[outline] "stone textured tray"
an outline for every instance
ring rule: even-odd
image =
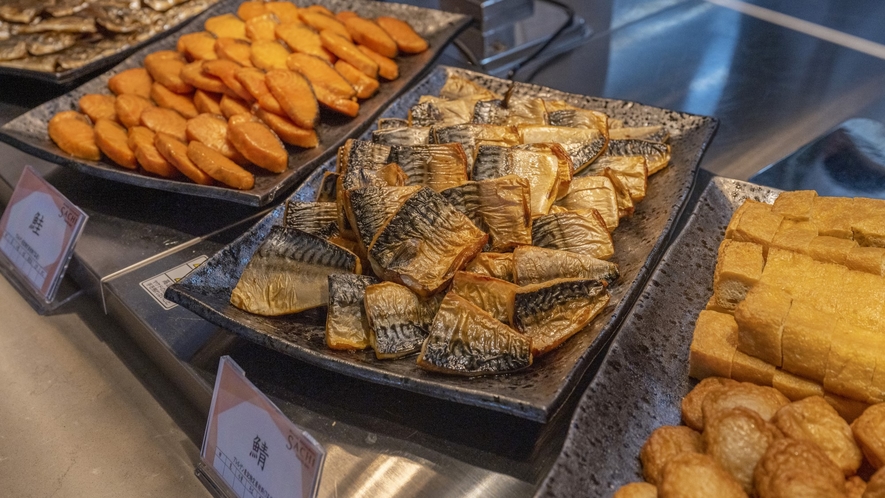
[[[772,203],[780,191],[767,187],[717,177],[712,180],[699,199],[685,227],[666,253],[622,326],[598,372],[580,401],[574,415],[561,453],[536,495],[540,497],[609,497],[620,485],[642,480],[639,452],[652,430],[664,425],[680,425],[681,398],[697,383],[688,377],[688,355],[696,318],[712,294],[712,282],[718,248],[724,236],[725,229],[735,209],[747,198]]]
[[[141,65],[145,55],[158,50],[174,49],[179,35],[202,30],[206,18],[235,11],[240,1],[227,0],[210,8],[174,35],[151,44],[131,56],[114,68],[66,94],[31,110],[0,128],[0,139],[28,153],[49,161],[106,179],[150,188],[219,199],[255,206],[264,206],[296,185],[325,160],[332,156],[346,139],[363,131],[385,107],[420,77],[451,40],[470,23],[467,16],[407,5],[359,0],[295,0],[296,5],[322,4],[334,11],[352,10],[366,17],[388,15],[405,19],[429,42],[430,48],[421,54],[398,56],[400,75],[396,80],[382,83],[377,94],[362,102],[357,118],[347,118],[325,110],[317,127],[320,142],[317,148],[305,149],[289,146],[289,168],[279,175],[253,170],[256,174],[255,187],[247,192],[224,187],[196,185],[188,180],[171,180],[123,169],[106,158],[98,162],[75,159],[60,150],[48,136],[47,125],[50,118],[59,111],[76,109],[79,98],[86,93],[111,93],[107,89],[107,80],[120,71]]]
[[[556,350],[538,359],[530,369],[516,374],[473,378],[463,378],[426,372],[417,367],[414,356],[396,361],[377,361],[372,352],[339,352],[326,349],[323,336],[324,312],[319,310],[285,317],[271,318],[252,315],[229,305],[230,295],[245,265],[270,228],[281,220],[283,207],[277,208],[242,237],[214,256],[187,277],[167,290],[167,297],[213,322],[259,343],[305,361],[348,375],[445,399],[500,411],[540,422],[546,421],[569,395],[592,361],[614,333],[667,244],[673,223],[682,210],[697,173],[697,165],[717,126],[716,120],[633,103],[580,96],[528,84],[516,84],[517,95],[534,95],[567,100],[573,104],[604,111],[631,124],[662,122],[671,132],[672,164],[650,179],[647,197],[638,207],[634,216],[623,221],[614,234],[616,253],[614,260],[620,265],[621,279],[611,287],[612,297],[610,304],[594,322]],[[439,67],[383,113],[384,117],[405,117],[408,108],[423,94],[438,94],[449,73],[456,73],[502,93],[510,86],[508,81],[458,69]],[[300,200],[313,200],[323,171],[335,168],[333,159],[313,174],[292,196]]]

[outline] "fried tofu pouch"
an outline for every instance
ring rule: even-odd
[[[658,494],[656,486],[644,482],[628,483],[620,488],[613,494],[612,498],[657,498]]]
[[[688,427],[682,426],[663,426],[654,430],[647,440],[640,451],[640,460],[642,464],[644,478],[651,484],[659,484],[663,477],[663,471],[666,464],[676,456],[686,452],[703,453],[703,447],[700,433]]]
[[[790,403],[789,399],[774,388],[756,385],[750,383],[742,382],[735,385],[729,385],[708,394],[703,401],[702,406],[703,417],[705,421],[713,419],[726,411],[739,406],[747,408],[754,411],[761,416],[763,420],[770,421],[780,409]]]
[[[877,469],[881,469],[885,464],[885,404],[879,404],[871,406],[865,410],[863,414],[859,417],[850,425],[855,439],[860,447],[864,455],[872,466]]]
[[[681,404],[682,418],[684,423],[689,427],[697,431],[704,431],[704,424],[702,405],[704,400],[708,394],[726,386],[739,384],[730,378],[716,377],[707,377],[699,382],[683,399]]]
[[[812,443],[784,437],[773,442],[760,460],[754,472],[754,481],[759,498],[792,498],[796,497],[821,498],[837,498],[845,496],[845,482],[843,473],[822,450]]]
[[[665,466],[662,481],[658,488],[660,498],[733,498],[748,497],[739,483],[710,456],[697,453],[684,453],[675,457]]]
[[[707,453],[740,483],[745,492],[753,495],[753,474],[757,464],[773,441],[782,437],[781,432],[772,424],[763,420],[756,412],[743,407],[737,407],[720,413],[712,419],[706,421],[702,439]]]

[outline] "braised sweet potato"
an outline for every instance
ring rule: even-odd
[[[398,78],[399,72],[397,62],[376,52],[367,46],[363,45],[358,45],[357,48],[364,54],[375,62],[379,66],[378,74],[382,77],[388,80],[393,80]]]
[[[101,152],[96,142],[92,125],[85,116],[75,111],[64,111],[56,114],[51,118],[48,124],[48,132],[51,139],[65,152],[75,157],[88,160],[97,161],[101,159]]]
[[[265,70],[278,69],[286,69],[286,58],[290,55],[290,51],[278,41],[274,40],[270,41],[264,40],[253,42],[251,49],[251,62],[257,68]]]
[[[182,141],[186,141],[186,130],[187,120],[174,110],[157,107],[149,107],[142,112],[140,118],[140,123],[156,133],[161,132],[167,133]]]
[[[116,120],[115,101],[115,96],[100,94],[86,94],[79,99],[78,103],[80,110],[90,118],[94,122],[101,118]]]
[[[191,118],[196,116],[198,112],[194,103],[192,95],[179,94],[172,92],[159,83],[155,82],[152,86],[151,97],[157,104],[160,107],[174,110],[186,118]]]
[[[304,148],[313,148],[318,146],[318,137],[315,130],[302,128],[294,124],[291,120],[286,117],[274,114],[259,108],[256,112],[256,116],[259,118],[279,136],[282,141],[288,144]]]
[[[405,53],[419,53],[425,51],[428,47],[427,42],[406,22],[396,18],[384,16],[381,16],[375,19],[376,23],[390,35],[392,39],[396,41],[399,50]]]
[[[371,78],[359,70],[349,63],[343,60],[340,60],[335,63],[335,69],[344,77],[348,80],[357,92],[357,97],[361,99],[366,99],[372,96],[378,89],[380,85],[377,79]]]
[[[234,115],[241,114],[251,114],[250,108],[248,103],[244,101],[225,94],[223,95],[219,105],[225,118],[229,118]]]
[[[186,138],[191,141],[198,141],[216,150],[229,159],[239,164],[246,164],[245,158],[228,138],[229,127],[227,121],[220,116],[212,114],[202,114],[187,121],[186,130]]]
[[[184,34],[178,38],[176,47],[178,51],[184,54],[190,61],[199,60],[212,60],[217,58],[215,51],[215,45],[216,37],[211,33],[203,31]]]
[[[233,14],[228,13],[222,15],[211,17],[205,21],[204,29],[219,38],[224,37],[243,39],[247,39],[245,29],[245,22]]]
[[[285,1],[276,1],[274,2],[267,2],[265,6],[268,12],[272,12],[279,18],[281,23],[284,23],[299,20],[299,13],[301,9],[289,2]]]
[[[194,61],[184,66],[181,70],[180,74],[181,78],[185,83],[189,84],[195,88],[215,93],[224,93],[227,88],[223,81],[219,78],[205,73],[202,69],[203,61]]]
[[[127,94],[131,94],[146,98],[149,98],[151,85],[154,81],[146,69],[141,67],[124,70],[108,79],[108,86],[111,91],[117,95]]]
[[[336,33],[327,30],[320,32],[320,38],[324,47],[341,59],[345,60],[370,77],[377,79],[378,73],[378,64],[357,49],[355,45]]]
[[[251,95],[236,78],[235,73],[244,66],[229,60],[219,60],[213,61],[205,61],[201,69],[208,74],[220,78],[224,83],[227,89],[224,93],[251,103],[254,99]]]
[[[134,152],[137,162],[147,171],[162,177],[169,178],[173,178],[179,175],[179,171],[170,163],[165,158],[157,149],[154,143],[155,139],[155,133],[147,128],[142,126],[135,126],[129,129],[128,138],[128,142],[129,148]]]
[[[346,19],[344,23],[352,38],[357,43],[363,45],[371,49],[375,52],[387,58],[394,58],[398,53],[398,48],[397,44],[386,31],[373,21],[358,16],[354,16]]]
[[[332,63],[335,61],[335,56],[323,47],[319,34],[299,21],[294,22],[282,23],[276,27],[275,33],[278,39],[283,40],[292,51],[316,56],[324,59]]]
[[[253,42],[264,40],[272,41],[276,39],[275,29],[279,22],[278,17],[272,13],[266,13],[246,20],[245,29],[247,38]]]
[[[300,74],[287,70],[272,70],[266,74],[265,80],[268,87],[287,115],[297,126],[313,129],[319,116],[318,104],[313,91],[308,81]]]
[[[241,66],[252,67],[251,56],[251,44],[246,40],[227,37],[219,37],[215,43],[215,51],[219,59],[233,61]]]
[[[116,122],[108,119],[99,119],[95,124],[94,128],[95,142],[104,154],[108,156],[112,161],[121,166],[128,169],[137,169],[137,164],[134,153],[128,145],[128,137],[126,129]]]
[[[251,0],[243,2],[238,6],[237,15],[241,20],[247,21],[255,17],[268,13],[265,2],[259,1]]]
[[[327,15],[305,9],[299,11],[299,18],[306,24],[318,32],[328,30],[341,36],[351,42],[353,41],[350,33],[343,23],[334,18]]]
[[[212,178],[203,171],[198,168],[187,156],[187,145],[179,141],[170,135],[161,132],[155,134],[155,145],[157,149],[164,158],[184,175],[196,183],[203,185],[212,185],[214,182]]]
[[[151,107],[155,107],[154,103],[146,97],[133,94],[120,94],[115,101],[115,110],[118,121],[128,128],[139,125],[141,113],[146,109]],[[148,96],[151,94],[149,90]]]
[[[146,56],[144,60],[144,66],[150,74],[154,81],[159,83],[175,93],[188,93],[192,92],[194,88],[181,79],[180,73],[185,64],[185,59],[180,53],[173,51],[159,51]]]
[[[346,99],[351,99],[356,96],[356,91],[347,79],[346,79],[329,63],[325,60],[318,57],[300,53],[294,53],[289,55],[286,62],[289,69],[299,72],[306,77],[314,88],[320,86],[337,96]]]
[[[195,92],[193,100],[195,107],[199,113],[222,114],[220,106],[221,94],[215,94],[197,89]]]
[[[278,101],[271,92],[266,83],[266,75],[263,71],[253,68],[242,68],[235,73],[236,78],[251,96],[255,100],[256,100],[261,108],[283,116],[285,112]]]
[[[243,190],[251,189],[254,185],[254,176],[232,161],[213,149],[197,141],[191,141],[187,147],[187,157],[200,169],[216,180],[235,188]]]
[[[258,166],[274,173],[280,173],[286,170],[288,166],[288,153],[278,136],[264,123],[257,121],[236,122],[233,118],[228,126],[228,138],[237,150],[247,159]]]

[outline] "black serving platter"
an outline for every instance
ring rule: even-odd
[[[611,286],[611,303],[592,324],[552,352],[538,359],[528,370],[513,374],[473,378],[450,376],[423,371],[417,367],[414,356],[395,361],[376,361],[372,352],[341,352],[328,349],[324,342],[324,311],[319,310],[283,317],[261,317],[244,312],[228,304],[231,292],[247,262],[270,228],[281,222],[283,207],[277,208],[240,238],[215,255],[187,277],[167,290],[166,297],[212,322],[254,341],[302,360],[347,375],[444,399],[499,411],[539,422],[546,422],[569,395],[592,361],[614,334],[669,240],[670,232],[685,203],[696,176],[698,163],[717,127],[716,119],[661,109],[630,102],[602,99],[570,94],[534,85],[516,83],[515,95],[563,99],[574,105],[600,110],[631,125],[660,122],[671,132],[672,164],[650,179],[647,198],[639,204],[633,217],[624,220],[614,233],[616,256],[612,259],[620,265],[621,279]],[[414,88],[402,96],[383,113],[382,117],[405,117],[409,107],[417,102],[421,95],[437,95],[449,74],[459,74],[502,94],[510,87],[509,81],[458,69],[438,67]],[[300,200],[313,200],[323,171],[335,168],[331,159],[312,175],[291,197]]]
[[[469,24],[470,19],[462,15],[401,4],[356,0],[295,0],[295,5],[321,4],[334,11],[351,10],[365,17],[392,16],[407,20],[429,43],[430,48],[421,54],[397,56],[401,76],[395,80],[382,83],[378,92],[371,98],[361,102],[359,114],[356,118],[347,118],[325,110],[316,128],[320,141],[318,148],[306,149],[289,146],[289,169],[278,175],[253,169],[256,177],[254,189],[244,191],[218,186],[207,186],[195,184],[186,179],[170,180],[119,167],[106,158],[97,162],[73,158],[60,150],[48,136],[47,125],[50,118],[59,111],[76,109],[79,98],[86,93],[110,93],[106,84],[110,77],[123,70],[141,66],[145,55],[160,50],[175,49],[178,35],[202,30],[206,18],[227,13],[235,13],[240,1],[227,0],[210,8],[174,35],[158,41],[140,50],[112,69],[66,94],[37,107],[0,127],[0,139],[37,157],[89,174],[110,180],[144,187],[224,200],[254,206],[266,205],[296,185],[333,154],[346,139],[362,132],[384,108],[422,75],[450,41]]]
[[[688,377],[688,356],[696,318],[712,295],[712,283],[718,249],[733,213],[746,198],[772,203],[780,190],[716,176],[703,192],[684,228],[663,257],[622,326],[599,370],[579,402],[571,422],[562,451],[535,496],[552,497],[609,497],[620,485],[643,480],[639,456],[640,449],[653,430],[664,425],[680,425],[681,399],[696,383]]]

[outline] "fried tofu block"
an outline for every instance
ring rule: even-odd
[[[726,314],[733,315],[733,309],[727,309],[722,307],[717,304],[715,295],[708,300],[705,306],[705,310],[713,311]]]
[[[643,476],[647,482],[654,484],[660,483],[663,477],[664,468],[668,462],[678,455],[686,452],[703,453],[704,449],[700,433],[686,426],[663,426],[654,430],[643,445],[639,455],[642,464]]]
[[[772,420],[776,427],[787,437],[812,442],[824,451],[827,455],[843,472],[845,476],[854,475],[861,464],[862,458],[861,452],[854,440],[851,429],[848,424],[838,413],[822,396],[811,396],[800,401],[794,402],[780,409]]]
[[[739,302],[743,301],[747,293],[758,281],[761,276],[764,263],[762,246],[758,244],[725,239],[719,249],[713,284],[714,293],[713,298],[719,307],[733,311]]]
[[[763,386],[772,386],[776,367],[759,359],[736,350],[732,363],[731,375],[733,380],[744,382],[749,382]]]
[[[823,385],[826,391],[852,399],[867,402],[875,402],[872,395],[872,382],[877,360],[885,350],[885,346],[880,334],[872,333],[840,322],[835,328],[832,338]]]
[[[814,200],[817,196],[816,192],[812,190],[794,191],[782,192],[775,201],[772,206],[772,212],[781,215],[786,219],[794,221],[809,221],[811,218]]]
[[[821,235],[812,239],[807,249],[807,254],[817,261],[843,265],[846,263],[849,252],[854,248],[859,247],[857,243],[853,240]]]
[[[697,379],[702,379],[712,376],[730,378],[732,373],[732,364],[737,345],[738,326],[733,316],[704,310],[699,315],[695,327],[689,355],[690,376]]]
[[[773,248],[769,252],[760,282],[779,288],[794,296],[800,296],[805,300],[817,306],[823,311],[835,314],[838,310],[840,299],[840,294],[844,289],[839,287],[849,270],[844,266],[815,261],[809,256],[779,249]]]
[[[853,198],[853,216],[851,222],[851,229],[853,238],[862,246],[885,248],[885,200],[865,198]]]
[[[869,462],[874,468],[879,469],[885,466],[885,404],[878,404],[868,407],[851,425],[853,434],[863,453]]]
[[[63,111],[53,115],[48,124],[48,133],[51,139],[65,152],[75,157],[95,161],[101,160],[101,153],[99,147],[96,143],[93,126],[85,116],[75,111]]]
[[[846,259],[845,264],[849,269],[881,276],[885,276],[885,248],[877,247],[855,247],[850,250]]]
[[[787,293],[775,287],[759,283],[753,287],[742,302],[735,309],[734,318],[739,327],[738,338],[738,350],[778,367],[782,365],[782,351],[781,344],[785,321],[794,299]]]
[[[754,472],[754,482],[759,496],[767,498],[808,497],[845,497],[844,474],[816,444],[786,437],[773,441],[757,465]]]
[[[825,392],[823,396],[826,401],[835,409],[846,422],[851,423],[859,417],[871,404]]]
[[[740,382],[735,385],[727,385],[723,389],[715,390],[707,395],[702,404],[702,409],[705,425],[718,416],[736,407],[743,407],[754,411],[761,416],[763,420],[770,421],[779,410],[790,403],[789,399],[772,387],[761,386],[745,382]]]
[[[373,21],[357,16],[346,18],[344,24],[346,28],[355,42],[370,49],[374,52],[388,59],[398,56],[398,48],[396,43],[385,30]]]
[[[184,54],[190,61],[203,60],[213,60],[217,58],[215,50],[215,45],[216,37],[212,34],[206,31],[188,33],[179,37],[176,47],[178,51]]]
[[[771,213],[771,205],[751,200],[747,200],[739,211],[740,216],[732,217],[733,226],[730,224],[725,237],[739,241],[752,242],[763,245],[763,253],[767,253],[768,247],[781,224],[783,219],[782,215]]]
[[[775,373],[772,380],[772,386],[783,394],[792,401],[796,401],[804,399],[810,396],[824,396],[824,390],[822,385],[812,381],[792,374],[782,370],[778,369]]]
[[[205,21],[204,29],[219,38],[224,37],[244,39],[248,39],[245,30],[245,22],[233,14],[228,13],[222,15],[211,17]]]
[[[428,47],[427,42],[406,22],[396,18],[384,16],[380,16],[374,21],[391,36],[397,44],[399,50],[410,54],[424,52]]]
[[[812,241],[819,236],[816,224],[809,221],[794,221],[785,218],[782,222],[769,245],[770,248],[776,248],[796,252],[803,254],[808,254],[808,249]]]
[[[814,198],[811,217],[811,221],[817,225],[820,235],[832,236],[840,238],[851,239],[853,235],[851,226],[853,211],[853,200],[849,198],[837,197],[819,197]]]
[[[791,307],[784,323],[781,343],[783,354],[783,369],[788,372],[813,381],[822,382],[826,376],[827,368],[827,360],[833,340],[833,317],[800,300],[796,300]]]
[[[136,95],[145,98],[149,98],[151,86],[153,80],[147,70],[141,67],[124,70],[108,79],[108,86],[111,91],[117,95],[128,94]]]

